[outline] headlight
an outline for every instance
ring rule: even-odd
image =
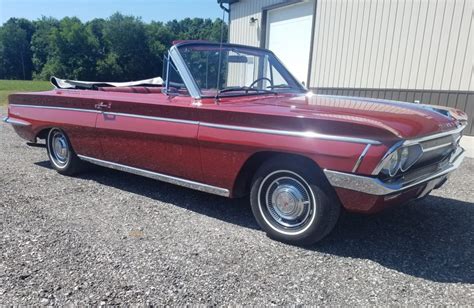
[[[385,159],[381,169],[381,172],[392,177],[400,170],[404,172],[410,168],[422,156],[423,152],[421,145],[417,144],[409,146],[402,147],[393,152],[388,156]]]
[[[398,150],[393,152],[386,158],[381,170],[383,173],[392,177],[396,174],[400,166],[400,160]]]
[[[407,170],[416,163],[421,156],[422,156],[423,152],[421,145],[417,144],[414,145],[406,147],[403,147],[400,151],[400,170],[403,172]]]
[[[409,151],[408,147],[405,147],[400,150],[400,164],[401,168],[407,163],[409,156]]]

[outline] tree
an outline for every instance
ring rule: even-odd
[[[131,16],[125,16],[119,13],[115,13],[106,21],[103,33],[105,47],[108,52],[106,59],[102,62],[98,73],[102,77],[106,76],[110,79],[119,80],[117,81],[143,78],[147,76],[151,76],[154,70],[150,52],[144,23],[138,18]],[[114,69],[108,72],[109,67]],[[117,72],[116,68],[122,69]]]
[[[227,26],[221,19],[215,19],[187,18],[179,21],[173,20],[166,23],[158,22],[145,23],[139,18],[116,13],[107,19],[94,19],[84,24],[77,18],[65,17],[61,21],[47,16],[33,22],[24,19],[9,19],[0,29],[0,78],[13,79],[48,79],[52,75],[73,79],[86,79],[102,81],[118,81],[148,78],[161,75],[163,66],[163,55],[175,40],[199,40],[220,41],[222,32],[224,41],[227,41]]]
[[[186,18],[179,21],[175,20],[169,21],[166,25],[170,32],[175,36],[174,40],[206,40],[216,42],[220,42],[221,36],[221,27],[223,26],[222,32],[223,36],[223,41],[226,42],[227,40],[227,25],[220,19],[216,19],[214,22],[210,19],[192,18]]]
[[[147,39],[148,43],[147,43],[153,64],[153,68],[152,75],[157,76],[162,74],[163,66],[163,57],[171,45],[174,38],[173,34],[169,30],[162,22],[153,22],[146,26]]]
[[[31,79],[33,67],[32,62],[32,56],[30,46],[31,38],[34,32],[34,26],[30,21],[23,19],[11,18],[0,28],[0,53],[1,57],[0,61],[2,68],[0,78],[7,79]]]
[[[57,19],[49,17],[42,17],[42,18],[34,22],[35,31],[31,39],[32,62],[33,64],[33,78],[41,78],[41,72],[44,66],[48,62],[48,57],[52,55],[53,51],[53,47],[51,46],[52,36],[53,29],[59,29],[59,22]]]
[[[84,26],[78,18],[72,18],[66,17],[60,21],[59,28],[53,28],[51,32],[50,41],[50,53],[41,73],[41,77],[44,79],[48,78],[52,75],[56,75],[73,79],[94,79],[96,72],[95,66],[99,48],[99,43],[96,37],[94,37],[88,28]]]

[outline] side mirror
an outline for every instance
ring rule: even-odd
[[[228,59],[228,63],[248,63],[248,58],[246,56],[234,55],[229,55],[227,59]]]

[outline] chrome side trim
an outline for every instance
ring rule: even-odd
[[[171,118],[167,118],[150,116],[131,114],[126,113],[108,112],[102,112],[106,115],[122,116],[142,119],[146,119],[150,120],[167,122],[180,123],[185,124],[198,125],[199,123],[198,121],[186,120]]]
[[[446,143],[432,147],[428,148],[423,148],[423,152],[428,152],[443,148],[449,146],[453,144],[453,142],[448,142],[450,143]]]
[[[102,111],[89,109],[71,108],[67,107],[47,106],[32,105],[14,104],[10,104],[10,106],[17,107],[31,108],[44,109],[60,110],[71,111],[85,112],[94,113],[99,113]]]
[[[186,120],[172,118],[168,118],[149,116],[134,114],[123,113],[111,112],[104,112],[97,110],[84,109],[64,107],[49,106],[29,105],[11,104],[10,106],[31,108],[44,109],[51,109],[69,111],[89,112],[94,113],[102,113],[108,115],[121,116],[137,118],[144,119],[159,121],[179,123],[188,124],[198,125],[199,123],[198,121]]]
[[[322,134],[310,131],[305,132],[280,130],[248,127],[229,125],[209,123],[205,122],[201,122],[199,125],[207,127],[223,129],[250,132],[278,135],[292,136],[296,137],[315,138],[325,140],[338,141],[356,143],[360,143],[377,145],[381,144],[381,142],[374,140],[362,138],[330,135]]]
[[[379,141],[370,139],[322,134],[310,131],[305,132],[258,128],[210,123],[197,121],[168,118],[157,117],[133,114],[112,112],[104,112],[97,110],[83,109],[64,107],[49,106],[29,105],[11,104],[10,106],[44,109],[86,112],[101,113],[118,116],[122,116],[146,119],[153,120],[189,124],[200,125],[213,128],[233,130],[268,134],[289,136],[309,138],[315,138],[325,140],[367,144],[374,145],[381,145]]]
[[[332,186],[357,191],[363,193],[380,196],[400,192],[405,190],[427,182],[434,179],[444,176],[458,168],[465,156],[464,149],[458,147],[451,159],[449,164],[444,168],[434,173],[410,182],[405,182],[401,181],[392,183],[386,183],[375,177],[363,176],[331,170],[324,170],[325,175]]]
[[[81,155],[77,155],[80,159],[97,165],[142,176],[173,184],[185,187],[192,189],[209,193],[226,197],[230,197],[230,193],[228,189],[217,187],[202,183],[167,175],[146,170],[124,165],[107,161],[85,156]]]
[[[14,119],[7,116],[2,118],[2,121],[8,124],[10,124],[14,126],[30,126],[31,124],[25,121]]]
[[[200,99],[201,97],[199,88],[196,83],[182,57],[177,47],[174,45],[169,49],[169,54],[179,73],[185,85],[191,96],[195,99]],[[167,75],[167,79],[169,78]]]
[[[361,163],[365,157],[367,153],[370,148],[371,144],[367,144],[363,151],[359,157],[352,170],[352,172],[354,172],[355,173],[359,167]]]

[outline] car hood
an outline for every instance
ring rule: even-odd
[[[253,102],[259,105],[274,106],[278,109],[283,108],[285,112],[300,118],[317,119],[331,122],[344,123],[340,128],[344,127],[347,132],[339,131],[341,133],[350,133],[352,127],[356,131],[362,126],[366,127],[366,132],[377,131],[383,131],[397,138],[409,139],[438,133],[455,129],[467,121],[467,116],[464,112],[451,108],[387,100],[366,98],[309,94],[300,96],[270,97],[261,98]]]

